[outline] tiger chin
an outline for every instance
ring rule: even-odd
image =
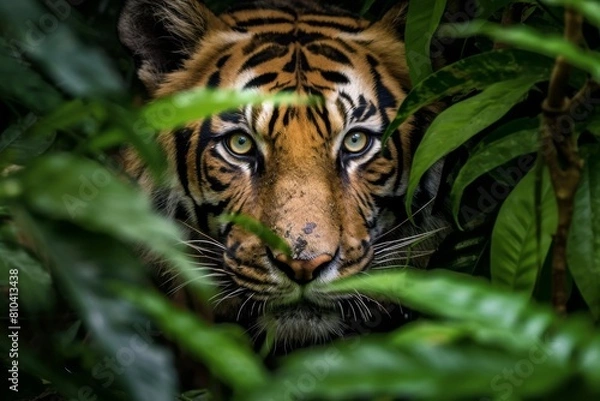
[[[286,91],[320,98],[318,105],[248,106],[188,123],[182,128],[157,136],[169,159],[166,184],[155,184],[143,163],[130,152],[125,159],[126,169],[152,198],[158,211],[182,223],[189,233],[188,244],[198,263],[206,268],[221,290],[211,306],[216,320],[242,323],[256,339],[268,333],[287,350],[352,334],[400,325],[407,318],[401,308],[360,294],[334,295],[325,291],[330,283],[343,278],[393,266],[424,266],[448,230],[448,224],[435,207],[442,166],[439,162],[425,175],[413,199],[414,223],[408,222],[403,207],[412,156],[430,120],[439,110],[434,106],[424,108],[397,129],[384,148],[381,137],[411,87],[402,38],[405,4],[391,8],[379,21],[369,21],[334,6],[311,0],[259,1],[238,4],[217,16],[198,0],[128,0],[118,23],[121,40],[131,50],[139,65],[138,75],[154,99],[198,87],[226,88],[271,93]],[[293,254],[284,254],[238,226],[218,219],[223,213],[244,214],[262,222],[287,242]]]

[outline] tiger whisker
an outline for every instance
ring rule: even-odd
[[[250,295],[242,304],[239,309],[236,317],[236,321],[239,321],[240,319],[241,313],[245,305],[251,300],[254,295],[255,294],[250,294]]]
[[[411,219],[407,218],[401,222],[384,233],[380,235],[375,238],[375,241],[391,233],[401,227],[405,224]],[[435,199],[435,197],[432,197],[432,198],[416,211],[413,213],[413,217],[414,216],[425,210]]]
[[[381,242],[374,245],[373,246],[374,249],[383,247],[384,246],[393,245],[397,243],[401,243],[407,241],[412,241],[420,239],[431,236],[441,231],[445,230],[449,228],[448,226],[444,226],[433,230],[397,239]]]

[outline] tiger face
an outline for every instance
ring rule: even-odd
[[[265,93],[289,91],[317,97],[322,101],[312,106],[250,106],[191,123],[178,131],[161,134],[159,140],[168,154],[170,186],[155,187],[141,163],[130,157],[127,168],[152,195],[158,209],[192,227],[189,244],[203,264],[211,270],[222,291],[215,300],[214,312],[219,319],[240,322],[257,333],[270,329],[278,340],[292,346],[310,344],[345,334],[354,326],[388,314],[387,306],[360,294],[338,297],[322,291],[334,280],[390,265],[423,264],[442,236],[443,220],[431,212],[439,180],[439,164],[426,177],[414,201],[416,224],[407,223],[403,207],[411,156],[434,109],[427,109],[401,126],[384,149],[381,136],[410,88],[401,33],[403,6],[393,8],[380,21],[371,22],[334,7],[307,0],[253,2],[236,6],[218,17],[196,0],[131,0],[126,4],[119,26],[122,40],[140,60],[139,75],[155,98],[199,86],[253,90]],[[244,214],[262,222],[286,241],[292,250],[291,256],[271,248],[254,235],[237,226],[217,219],[223,213]]]

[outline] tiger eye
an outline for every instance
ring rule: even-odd
[[[343,146],[346,151],[352,153],[358,153],[364,150],[369,144],[369,137],[363,132],[357,131],[355,132],[351,132],[347,134],[344,138],[343,142]]]
[[[228,140],[227,144],[229,148],[234,154],[239,155],[244,155],[248,154],[252,150],[254,146],[253,141],[249,135],[239,133],[230,136]]]

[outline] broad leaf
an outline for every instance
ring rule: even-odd
[[[164,258],[182,273],[184,279],[203,291],[211,292],[208,279],[199,280],[200,274],[184,254],[179,233],[174,224],[154,213],[147,198],[139,191],[127,185],[103,167],[92,161],[75,157],[67,154],[56,154],[39,160],[29,165],[15,183],[15,201],[24,203],[29,209],[48,217],[71,221],[91,230],[102,232],[143,247]]]
[[[7,289],[7,295],[12,294],[17,295],[18,303],[23,305],[25,309],[31,312],[42,312],[47,311],[53,307],[55,300],[54,290],[52,286],[52,280],[48,272],[42,267],[41,263],[21,247],[12,241],[6,241],[0,240],[0,270],[2,274],[0,281],[0,287]],[[14,277],[13,281],[9,281],[9,277]],[[16,288],[16,290],[10,290],[10,288]]]
[[[408,330],[417,332],[396,338],[391,336],[360,339],[337,343],[333,347],[298,353],[286,359],[275,378],[266,386],[253,394],[249,400],[302,400],[391,399],[450,400],[481,399],[485,396],[508,396],[512,395],[531,396],[555,390],[565,379],[567,367],[558,368],[556,364],[547,362],[544,354],[544,363],[537,365],[519,388],[505,387],[509,382],[500,374],[512,369],[528,357],[527,351],[510,353],[491,347],[486,347],[446,340],[458,335],[464,337],[461,329],[449,327],[423,337],[423,330]]]
[[[0,38],[0,63],[5,79],[0,80],[0,92],[6,101],[13,101],[23,105],[31,110],[31,118],[35,117],[35,113],[43,113],[53,109],[63,100],[61,94],[52,86],[43,80],[41,76],[30,68],[29,68],[24,59],[18,60],[18,49],[11,49],[11,43]]]
[[[476,89],[480,90],[498,82],[521,77],[527,75],[538,81],[548,79],[554,60],[525,51],[513,49],[507,49],[488,52],[465,58],[441,69],[429,76],[414,87],[402,103],[395,118],[387,129],[383,137],[384,141],[408,118],[419,109],[444,97]]]
[[[217,326],[210,326],[201,320],[197,314],[176,308],[162,296],[146,291],[142,291],[132,288],[122,287],[122,295],[130,299],[154,318],[164,333],[198,359],[206,363],[212,373],[236,390],[243,391],[262,384],[267,383],[267,373],[260,360],[251,348],[250,344],[244,336],[241,329],[237,327]]]
[[[413,85],[418,83],[432,73],[430,51],[431,41],[438,26],[446,5],[446,0],[410,0],[407,16],[405,34],[406,58],[408,64],[410,77]]]
[[[95,342],[99,345],[106,355],[114,359],[119,369],[118,381],[127,391],[128,399],[142,401],[151,400],[162,401],[172,401],[176,393],[176,375],[171,355],[167,350],[158,345],[159,338],[151,338],[156,334],[152,327],[152,323],[135,307],[115,294],[110,288],[116,282],[126,282],[133,286],[144,282],[143,278],[147,271],[123,244],[106,235],[86,231],[70,223],[46,221],[38,218],[34,223],[30,223],[38,240],[44,245],[44,250],[54,265],[53,271],[58,282],[73,306],[90,331]],[[96,370],[94,374],[102,374],[103,370]]]
[[[585,161],[581,181],[576,194],[573,218],[569,234],[567,254],[569,269],[577,286],[595,318],[600,318],[600,173],[600,147],[584,148],[584,157]]]
[[[75,11],[67,2],[55,7],[56,17],[34,0],[22,0],[17,3],[7,2],[0,2],[0,21],[12,35],[6,38],[14,53],[20,53],[36,62],[54,79],[55,83],[67,92],[75,96],[89,96],[101,94],[112,94],[119,93],[123,88],[123,83],[112,62],[103,51],[88,44],[84,44],[69,27],[66,22]],[[46,27],[44,31],[32,21],[44,21],[44,16],[54,18],[55,24],[51,30]]]
[[[455,37],[466,37],[476,35],[484,35],[503,43],[550,57],[562,56],[571,64],[591,74],[594,79],[600,80],[600,53],[591,52],[580,48],[560,36],[539,32],[527,26],[514,26],[508,27],[480,20],[476,20],[468,23],[444,25],[440,30],[440,35]]]
[[[54,132],[38,135],[27,132],[31,125],[34,124],[37,118],[32,114],[30,114],[21,121],[10,126],[0,134],[0,158],[1,162],[0,169],[7,165],[13,164],[20,165],[24,165],[31,160],[45,152],[53,143],[56,137]]]
[[[519,156],[537,151],[538,143],[539,119],[520,119],[511,122],[503,126],[489,136],[499,137],[499,139],[490,142],[486,141],[478,146],[462,168],[459,173],[454,182],[450,196],[451,197],[453,214],[457,224],[460,225],[458,214],[461,200],[464,190],[476,179],[482,175],[502,165]]]
[[[539,208],[541,217],[539,237],[537,231],[535,198],[534,193],[536,174],[536,168],[527,173],[513,190],[503,204],[498,215],[492,234],[491,255],[491,274],[493,283],[528,294],[532,293],[541,266],[549,250],[557,224],[557,209],[555,196],[547,168],[543,171],[541,186],[541,203]]]
[[[406,198],[406,208],[409,215],[411,214],[412,199],[421,178],[429,168],[446,155],[457,148],[482,130],[495,122],[503,116],[517,103],[522,99],[536,81],[538,77],[525,75],[519,78],[508,81],[499,82],[488,87],[482,92],[458,103],[444,110],[432,123],[425,134],[415,153],[411,168]]]

